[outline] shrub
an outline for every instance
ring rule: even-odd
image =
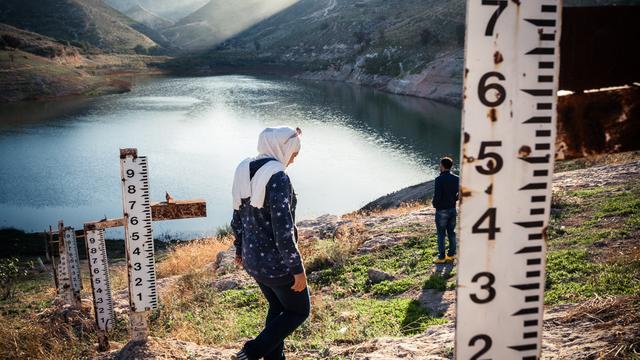
[[[13,295],[17,281],[21,275],[26,275],[26,270],[21,270],[19,266],[19,260],[16,258],[8,258],[0,260],[0,299],[5,300],[9,298]]]

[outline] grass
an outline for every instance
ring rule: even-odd
[[[157,274],[158,278],[162,278],[177,275],[184,274],[203,269],[210,263],[215,262],[216,256],[220,251],[226,250],[231,242],[231,238],[227,236],[194,240],[188,242],[184,242],[172,247],[162,255],[164,260],[159,262],[157,266]]]
[[[562,161],[557,161],[555,164],[555,168],[554,172],[559,172],[583,169],[595,166],[610,164],[617,164],[640,160],[640,151],[631,151],[629,152],[625,152],[609,154],[598,155]]]
[[[630,244],[640,233],[640,181],[633,179],[624,185],[581,189],[554,194],[553,206],[556,210],[553,215],[549,232],[549,250],[547,258],[547,272],[545,302],[551,304],[582,301],[597,296],[636,294],[640,293],[640,253]]]

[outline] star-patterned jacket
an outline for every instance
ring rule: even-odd
[[[242,257],[244,269],[258,281],[270,285],[281,285],[289,283],[292,279],[292,275],[302,273],[304,269],[297,245],[297,231],[295,227],[295,211],[297,200],[289,178],[283,171],[273,175],[267,185],[264,207],[260,208],[251,206],[249,198],[243,199],[239,210],[234,210],[231,225],[235,238],[236,255]],[[262,159],[250,163],[251,178],[263,164],[274,159]]]

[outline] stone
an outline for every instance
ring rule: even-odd
[[[230,273],[236,270],[235,259],[235,247],[231,246],[227,251],[217,253],[215,269],[217,275],[222,275]]]
[[[376,284],[385,281],[390,281],[395,279],[395,277],[390,274],[380,270],[372,268],[370,268],[367,273],[368,274],[368,278],[371,284]]]

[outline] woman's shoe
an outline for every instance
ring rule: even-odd
[[[448,256],[445,257],[445,261],[448,262],[452,262],[454,261],[456,257],[455,255],[451,256],[446,255]]]
[[[231,360],[250,360],[250,359],[243,350],[242,350],[237,353],[231,356]]]
[[[446,258],[442,259],[438,258],[439,259],[436,259],[434,263],[437,264],[444,264],[446,262]]]

